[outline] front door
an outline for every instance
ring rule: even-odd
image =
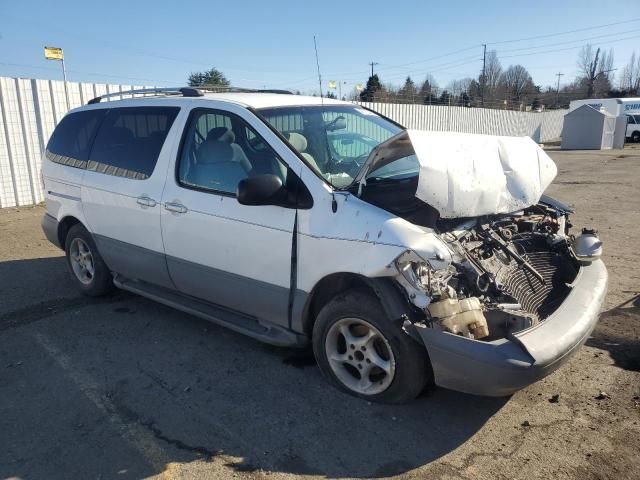
[[[236,192],[238,182],[250,175],[268,173],[279,175],[285,184],[287,172],[285,164],[249,123],[250,119],[242,117],[242,112],[198,108],[191,111],[177,156],[175,172],[169,172],[162,199],[163,205],[161,217],[163,239],[170,276],[178,289],[183,293],[283,326],[288,326],[288,309],[291,269],[292,237],[296,210],[275,206],[248,206],[237,203]]]

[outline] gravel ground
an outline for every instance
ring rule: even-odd
[[[270,347],[224,329],[124,292],[99,300],[84,298],[73,288],[60,251],[45,241],[39,225],[43,207],[0,210],[0,477],[39,478],[226,478],[357,477],[521,479],[640,479],[640,278],[636,248],[640,230],[640,147],[610,152],[550,152],[561,172],[548,193],[578,208],[573,224],[599,227],[610,274],[610,289],[602,319],[586,346],[556,373],[507,399],[481,398],[438,389],[405,406],[373,405],[337,392],[323,380],[308,353]]]

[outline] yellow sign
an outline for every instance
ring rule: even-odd
[[[51,60],[63,60],[64,58],[63,52],[62,48],[54,47],[48,47],[44,47],[45,58]]]
[[[337,88],[337,84],[336,81],[331,80],[329,81],[328,82],[328,88],[332,89],[336,89]]]

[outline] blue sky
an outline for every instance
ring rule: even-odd
[[[587,42],[615,51],[615,65],[620,71],[634,50],[640,55],[640,3],[636,0],[582,1],[465,1],[448,2],[358,1],[313,2],[276,0],[151,2],[145,0],[97,2],[71,0],[67,1],[0,0],[0,76],[60,79],[60,64],[43,59],[43,45],[64,47],[69,80],[150,85],[184,85],[189,72],[216,66],[237,86],[295,88],[309,93],[318,87],[312,37],[316,34],[323,79],[347,82],[342,91],[351,90],[356,82],[366,83],[370,61],[380,62],[375,67],[383,82],[400,84],[409,73],[418,83],[430,72],[442,87],[455,78],[476,77],[482,66],[482,42],[497,50],[503,66],[520,63],[530,71],[536,85],[555,85],[555,72],[563,71],[562,84],[575,79],[578,47]],[[582,31],[553,36],[542,36],[576,30]],[[619,24],[601,28],[589,28],[613,23]]]

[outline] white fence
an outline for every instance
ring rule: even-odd
[[[564,116],[568,110],[553,110],[545,112],[525,112],[491,109],[459,107],[453,106],[402,104],[368,103],[361,103],[366,106],[394,120],[408,128],[437,131],[450,131],[494,135],[517,136],[529,136],[537,142],[548,142],[558,140],[561,134]]]
[[[67,111],[63,82],[46,80],[0,77],[0,208],[36,204],[44,200],[40,177],[41,155],[54,128]],[[433,130],[448,130],[471,133],[481,133],[498,135],[529,136],[540,142],[559,139],[565,110],[540,113],[531,113],[458,107],[364,103],[369,107],[410,128]],[[144,87],[129,85],[116,85],[68,82],[70,108],[75,108],[102,94],[124,91]]]

